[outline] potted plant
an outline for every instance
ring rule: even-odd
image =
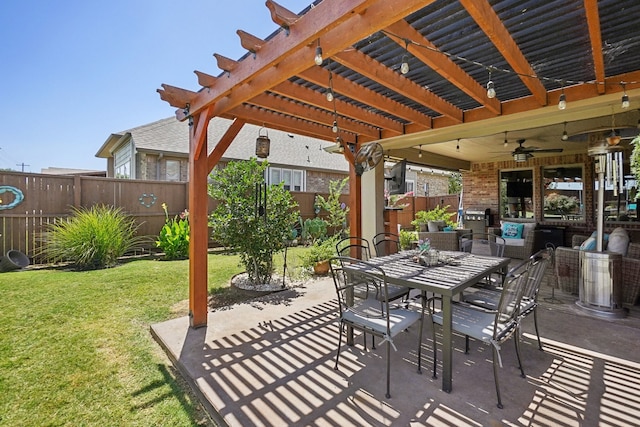
[[[449,205],[442,207],[438,204],[436,207],[428,211],[419,211],[415,213],[415,219],[411,223],[415,228],[416,231],[427,231],[427,224],[431,221],[443,221],[447,227],[448,226],[454,227],[455,223],[451,217],[456,214],[448,212]]]
[[[330,238],[322,241],[318,240],[312,244],[306,254],[302,255],[302,265],[307,268],[313,268],[314,274],[319,275],[324,275],[328,273],[329,269],[329,260],[336,255],[335,248],[335,238]]]

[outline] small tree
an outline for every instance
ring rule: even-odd
[[[208,186],[208,194],[219,203],[210,216],[213,237],[223,245],[237,251],[251,281],[256,284],[270,283],[273,272],[273,254],[283,249],[292,227],[299,215],[297,204],[282,184],[268,186],[266,201],[261,198],[258,189],[264,182],[265,171],[269,165],[266,161],[259,163],[255,157],[247,161],[230,162],[225,168],[214,171],[211,175],[211,182]]]
[[[322,195],[317,195],[315,202],[323,209],[327,211],[329,215],[327,220],[328,226],[338,233],[346,228],[346,220],[349,209],[345,204],[340,202],[340,197],[344,188],[348,182],[349,178],[347,177],[341,180],[331,180],[329,183],[329,194],[326,200]]]

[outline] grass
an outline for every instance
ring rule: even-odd
[[[82,425],[171,426],[211,425],[206,414],[175,372],[171,364],[149,333],[150,324],[186,314],[188,294],[188,261],[161,261],[141,258],[110,269],[78,272],[57,268],[31,269],[0,274],[0,403],[0,426]],[[225,295],[231,277],[241,271],[237,256],[212,253],[209,257],[209,286],[211,295]],[[295,266],[298,254],[304,249],[295,249],[289,253],[288,266]],[[235,295],[231,302],[248,296]],[[275,261],[282,265],[282,257],[278,256]]]

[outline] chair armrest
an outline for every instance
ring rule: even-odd
[[[636,259],[627,257],[622,257],[622,283],[623,303],[633,305],[637,302],[640,295],[640,259]]]
[[[629,244],[626,257],[634,259],[639,259],[640,261],[640,243],[629,243]]]
[[[577,234],[572,236],[572,248],[580,245],[589,238],[589,236],[583,235],[577,235]]]
[[[578,294],[579,270],[579,255],[580,251],[576,249],[564,247],[558,247],[555,251],[555,271],[557,278],[559,288],[564,292],[572,294]]]

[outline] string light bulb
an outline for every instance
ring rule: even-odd
[[[460,139],[458,139],[457,142],[456,148],[456,152],[459,152],[460,150]]]
[[[421,158],[422,158],[423,154],[422,153],[422,145],[420,145],[419,150],[419,152],[418,157]]]
[[[626,92],[626,88],[624,83],[622,84],[623,88],[623,95],[621,101],[621,107],[624,109],[629,108],[630,104],[629,99],[629,97]]]
[[[326,99],[328,102],[332,102],[334,99],[334,97],[333,92],[331,88],[328,88],[326,92]]]
[[[491,77],[492,71],[490,67],[488,70],[489,75],[489,79],[486,86],[487,90],[487,97],[491,99],[495,98],[496,94],[494,82],[491,79]]]
[[[558,105],[558,109],[563,110],[565,110],[567,105],[566,101],[566,97],[564,93],[564,91],[562,91],[562,92],[560,95]]]
[[[491,99],[495,98],[496,94],[495,87],[493,81],[489,80],[486,87],[487,87],[487,97]]]
[[[507,148],[508,144],[507,137],[507,131],[505,131],[504,142],[503,144],[504,148]]]
[[[315,55],[314,60],[315,64],[319,66],[323,64],[322,47],[321,49],[319,38],[318,40],[318,44],[315,51]]]
[[[567,122],[564,122],[564,128],[563,133],[561,139],[563,141],[567,141],[569,138],[566,128]]]
[[[332,132],[337,134],[338,132],[338,127],[337,122],[335,119],[333,122],[332,128]]]
[[[407,74],[409,71],[409,65],[407,61],[408,61],[407,54],[405,53],[402,57],[402,61],[401,65],[400,70],[403,75]],[[405,39],[405,51],[408,51],[408,40]]]

